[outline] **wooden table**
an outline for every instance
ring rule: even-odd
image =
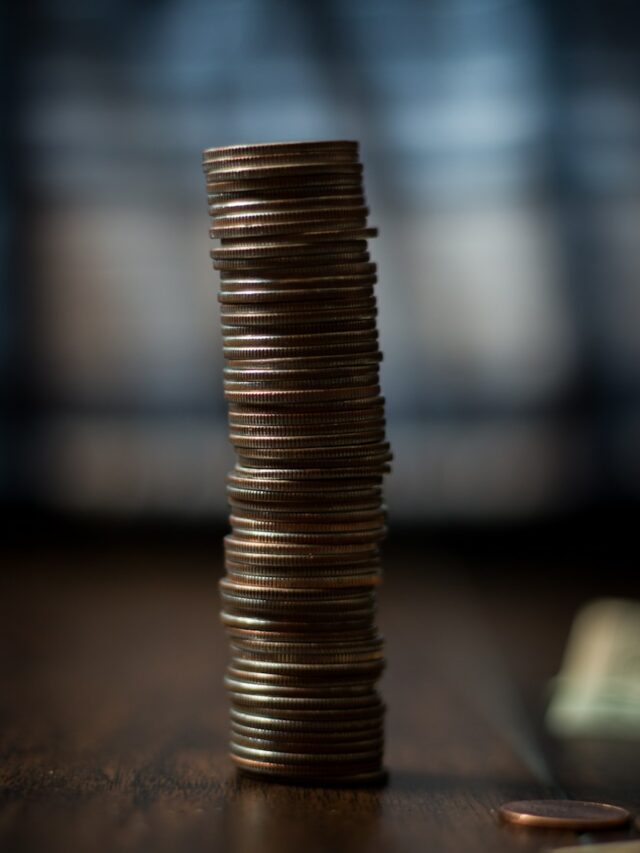
[[[129,544],[108,547],[82,546],[14,550],[0,588],[0,792],[0,850],[105,851],[287,851],[526,851],[579,840],[575,834],[523,830],[500,825],[495,814],[501,802],[525,797],[562,796],[607,800],[640,811],[640,749],[628,743],[549,742],[541,726],[548,680],[555,673],[576,605],[597,590],[578,582],[580,573],[537,571],[534,565],[497,574],[484,565],[461,565],[415,548],[391,547],[386,554],[387,581],[382,591],[380,624],[387,638],[389,666],[382,685],[388,705],[388,784],[384,789],[334,790],[267,784],[238,776],[226,756],[226,701],[221,683],[227,648],[217,617],[216,550]],[[606,837],[634,837],[633,828]]]

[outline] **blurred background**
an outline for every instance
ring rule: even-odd
[[[640,13],[635,3],[504,0],[324,0],[320,4],[283,0],[43,1],[3,8],[2,82],[5,108],[0,165],[0,368],[3,402],[0,429],[0,489],[5,510],[23,517],[225,523],[224,475],[231,463],[222,393],[222,355],[200,154],[202,147],[242,142],[316,138],[359,138],[373,223],[382,229],[373,249],[380,271],[379,290],[383,377],[396,468],[386,487],[391,518],[398,526],[509,528],[567,518],[616,517],[636,507],[640,496],[640,232]]]

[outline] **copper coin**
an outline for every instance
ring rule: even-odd
[[[584,831],[612,828],[626,825],[630,819],[630,813],[624,808],[604,803],[569,800],[548,800],[515,801],[502,805],[499,810],[500,817],[507,822],[529,826]]]

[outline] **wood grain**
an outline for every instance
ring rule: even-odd
[[[547,680],[556,671],[572,613],[584,592],[570,586],[550,597],[542,585],[491,580],[397,547],[387,555],[387,582],[381,594],[381,624],[387,639],[389,668],[382,685],[388,705],[388,785],[381,789],[320,789],[268,784],[237,776],[226,756],[226,704],[221,682],[227,647],[217,616],[217,567],[207,554],[130,548],[101,554],[60,549],[31,558],[15,555],[0,588],[0,850],[47,850],[262,851],[481,851],[538,850],[545,844],[576,842],[573,834],[511,829],[498,823],[495,810],[503,801],[548,795],[594,797],[638,809],[640,797],[637,780],[640,752],[627,744],[548,743],[540,726]]]

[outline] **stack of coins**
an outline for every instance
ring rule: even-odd
[[[346,141],[231,146],[204,150],[203,160],[213,237],[221,243],[210,253],[221,280],[220,300],[225,354],[224,389],[229,406],[230,437],[238,461],[227,479],[232,531],[225,539],[226,577],[221,581],[222,619],[230,638],[232,658],[225,681],[231,698],[231,756],[247,772],[271,778],[336,784],[376,780],[382,777],[384,707],[375,686],[384,666],[382,640],[375,626],[375,589],[381,577],[380,544],[386,531],[381,482],[392,458],[385,437],[384,400],[380,395],[378,334],[376,324],[376,265],[370,261],[367,240],[377,233],[369,227],[357,143]]]

